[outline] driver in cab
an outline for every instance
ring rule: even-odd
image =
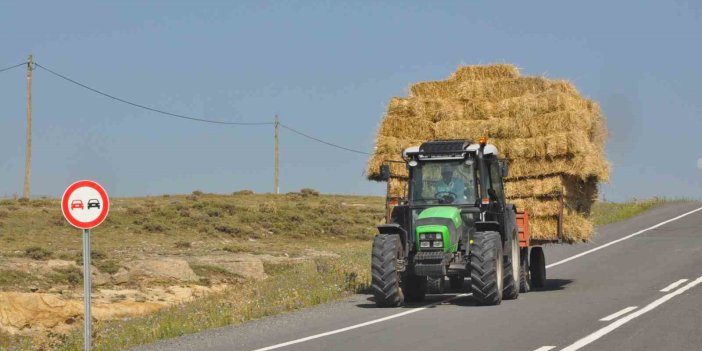
[[[456,197],[454,200],[461,200],[458,202],[463,202],[462,200],[465,200],[465,185],[462,179],[458,179],[453,177],[454,172],[453,168],[449,165],[443,165],[441,169],[441,180],[437,183],[436,188],[437,194],[442,194],[446,195],[449,194]]]

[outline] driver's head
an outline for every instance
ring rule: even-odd
[[[442,178],[445,183],[449,183],[452,179],[453,175],[453,170],[450,166],[446,165],[443,165],[441,169],[441,174]]]

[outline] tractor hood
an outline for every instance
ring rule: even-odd
[[[416,235],[417,249],[421,251],[428,250],[439,250],[447,252],[453,252],[457,249],[459,236],[462,224],[460,209],[454,207],[444,206],[426,208],[418,216],[415,223],[416,227]],[[436,239],[436,234],[440,234],[442,243],[440,247],[435,246]],[[422,247],[422,241],[430,241],[432,242]]]

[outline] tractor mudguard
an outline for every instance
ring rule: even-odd
[[[501,228],[499,222],[495,221],[478,221],[476,222],[475,223],[475,227],[477,232],[485,232],[492,231],[497,232],[499,233]]]
[[[404,256],[406,256],[408,251],[407,244],[407,239],[408,235],[406,230],[396,223],[392,223],[390,224],[382,224],[377,226],[379,234],[396,235],[399,237],[403,248]]]

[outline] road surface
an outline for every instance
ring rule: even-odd
[[[519,300],[503,302],[500,306],[476,307],[469,294],[457,292],[441,295],[430,295],[423,303],[397,308],[384,309],[376,308],[370,295],[357,295],[342,301],[232,327],[221,328],[140,347],[134,351],[186,350],[209,351],[254,350],[308,351],[315,350],[497,350],[523,350],[527,351],[574,350],[702,350],[702,211],[701,203],[679,203],[657,208],[628,220],[599,228],[596,240],[586,245],[545,247],[548,280],[545,289],[520,295]]]

